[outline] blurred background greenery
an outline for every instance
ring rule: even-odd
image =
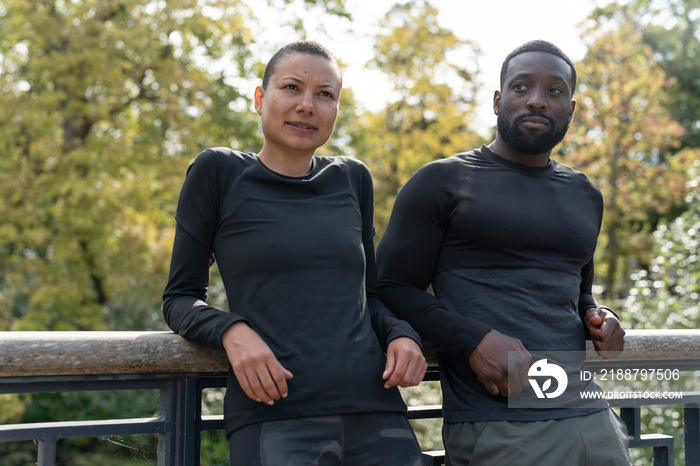
[[[323,24],[332,19],[350,30],[356,25],[348,2],[341,0],[268,0],[257,2],[279,13],[284,22],[272,25],[250,1],[232,0],[10,0],[0,4],[0,331],[45,330],[165,330],[160,310],[174,230],[174,209],[187,166],[203,148],[221,145],[254,152],[262,146],[257,114],[252,111],[250,85],[260,81],[267,56],[283,43],[263,42],[260,31],[275,27],[297,37],[319,40],[334,35]],[[578,62],[577,110],[572,128],[554,157],[584,172],[601,188],[607,203],[597,254],[596,297],[618,310],[627,328],[697,328],[699,319],[700,141],[700,0],[632,0],[593,7],[579,31],[587,51]],[[494,132],[478,118],[481,44],[441,25],[438,10],[430,1],[399,2],[377,15],[372,56],[366,70],[383,75],[391,92],[371,110],[355,99],[351,85],[343,90],[340,116],[333,139],[318,152],[322,155],[352,155],[367,163],[375,179],[378,240],[386,225],[397,192],[416,169],[428,162],[490,142]],[[158,410],[157,393],[71,393],[36,395],[0,395],[1,423],[150,416]],[[156,439],[147,437],[79,439],[59,443],[60,465],[154,464]],[[204,433],[202,465],[227,464],[227,448],[220,432]],[[678,429],[678,408],[647,409],[643,420],[649,429]],[[35,463],[36,445],[0,445],[0,457],[6,465]],[[440,404],[438,382],[404,391],[408,404]],[[440,421],[415,421],[424,449],[441,449]],[[211,302],[225,309],[223,287],[214,269],[210,293]],[[206,397],[206,410],[220,410],[220,395]],[[636,453],[636,464],[648,464],[649,452]],[[494,34],[505,34],[495,17]],[[677,460],[682,462],[683,450],[677,446]]]

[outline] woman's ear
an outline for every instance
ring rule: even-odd
[[[262,114],[262,102],[264,95],[264,89],[259,86],[255,88],[254,99],[255,110],[256,110],[258,114]]]

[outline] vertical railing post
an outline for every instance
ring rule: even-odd
[[[177,393],[177,380],[171,380],[160,390],[159,399],[159,417],[164,420],[164,432],[158,435],[157,466],[166,466],[169,464],[175,464],[175,460],[177,456],[176,446],[177,442],[175,437],[176,433]]]
[[[689,403],[684,405],[684,433],[685,459],[686,465],[700,465],[700,403]]]
[[[675,462],[674,455],[675,457],[675,452],[673,442],[668,446],[657,446],[653,447],[653,466],[674,466]]]
[[[193,421],[194,423],[193,428],[194,432],[193,439],[193,466],[200,466],[201,454],[202,417],[202,408],[203,388],[201,384],[197,383],[195,388],[194,399],[194,412]]]
[[[636,407],[621,407],[619,411],[619,415],[623,422],[626,424],[629,436],[635,439],[640,439],[641,433],[641,415],[640,408]]]
[[[38,449],[37,466],[53,466],[56,464],[57,444],[57,440],[56,436],[48,435],[38,440]]]
[[[158,444],[158,466],[181,466],[199,464],[199,452],[195,450],[195,441],[197,434],[195,426],[196,386],[196,379],[192,376],[185,376],[184,378],[171,381],[161,390],[160,399],[160,410],[159,415],[166,420],[164,433],[159,435]]]
[[[180,400],[183,407],[182,417],[183,443],[183,454],[185,461],[184,465],[199,465],[199,443],[197,439],[200,434],[196,429],[197,415],[198,410],[197,407],[197,382],[195,376],[189,376],[184,379],[184,386],[182,392],[184,399]]]

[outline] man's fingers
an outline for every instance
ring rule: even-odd
[[[510,352],[509,354],[513,358],[517,358],[510,367],[509,370],[514,371],[514,374],[509,374],[510,389],[509,393],[520,393],[525,388],[529,386],[529,378],[528,374],[530,363],[532,358],[530,354],[519,341],[521,347],[521,351],[517,353]]]

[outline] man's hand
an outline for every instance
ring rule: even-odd
[[[584,323],[589,330],[594,347],[599,356],[605,359],[613,358],[623,351],[624,347],[624,340],[625,332],[615,314],[604,308],[591,308],[586,311],[584,319]]]
[[[288,393],[286,380],[292,378],[292,374],[281,365],[267,344],[263,341],[261,337],[244,322],[237,322],[225,331],[222,338],[222,343],[237,379],[241,387],[248,397],[256,401],[265,403],[272,406],[275,401],[286,397]]]
[[[389,388],[396,386],[404,387],[415,386],[422,381],[427,368],[427,364],[423,354],[418,344],[413,340],[407,337],[400,337],[391,341],[388,346],[386,366],[382,378],[386,381],[384,387]]]
[[[489,393],[506,397],[513,393],[519,393],[525,387],[529,386],[528,377],[529,365],[532,357],[519,340],[505,335],[495,330],[490,330],[482,339],[475,349],[469,354],[469,362],[472,368]]]

